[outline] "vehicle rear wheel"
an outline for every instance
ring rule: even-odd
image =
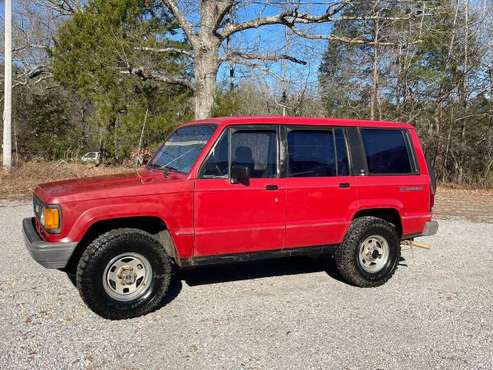
[[[170,281],[172,268],[170,259],[165,253],[162,245],[150,235],[138,229],[116,229],[102,235],[93,241],[84,252],[78,264],[76,279],[77,286],[82,298],[89,308],[102,317],[109,319],[125,319],[143,315],[155,310],[166,294]]]
[[[359,218],[353,221],[342,244],[337,248],[335,258],[337,268],[342,277],[348,282],[357,286],[364,287],[374,287],[382,285],[391,278],[397,268],[400,256],[400,240],[398,232],[391,224],[380,218],[368,216]]]

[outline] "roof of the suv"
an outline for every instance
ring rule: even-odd
[[[228,125],[240,125],[275,124],[298,125],[315,125],[351,126],[372,127],[413,128],[413,126],[407,123],[384,121],[358,120],[350,119],[326,118],[300,117],[286,116],[238,116],[234,117],[214,117],[206,119],[186,122],[185,125],[195,124],[214,123],[221,126]]]

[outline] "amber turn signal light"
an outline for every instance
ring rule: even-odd
[[[59,209],[57,208],[45,208],[44,211],[44,228],[48,230],[57,229],[61,228],[60,227],[60,218]]]

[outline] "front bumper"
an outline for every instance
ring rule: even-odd
[[[34,260],[46,268],[54,268],[52,269],[63,268],[66,266],[78,243],[51,242],[47,242],[41,239],[34,226],[34,218],[25,218],[23,221],[23,234],[26,247]]]
[[[437,221],[429,221],[425,223],[425,226],[421,235],[422,236],[431,236],[437,234],[438,229],[439,225]]]

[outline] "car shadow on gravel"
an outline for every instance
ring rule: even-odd
[[[184,281],[187,285],[192,286],[221,283],[235,281],[266,278],[277,276],[291,275],[321,272],[325,272],[331,277],[339,281],[343,281],[336,268],[333,258],[323,257],[292,257],[288,258],[284,258],[242,262],[231,264],[204,266],[181,270],[177,274],[180,279]]]
[[[220,265],[216,265],[196,267],[192,269],[184,269],[177,272],[176,278],[182,280],[189,286],[203,285],[245,280],[266,278],[278,276],[323,272],[327,273],[333,279],[346,284],[348,283],[341,276],[338,271],[335,263],[334,256],[325,256],[323,257],[295,257],[263,260]],[[398,267],[407,267],[404,257],[400,257]]]
[[[338,272],[333,256],[328,256],[324,257],[296,257],[273,259],[225,264],[221,264],[182,269],[174,271],[170,286],[167,301],[163,305],[169,303],[178,295],[182,288],[182,281],[191,286],[203,285],[245,280],[265,278],[277,276],[302,274],[320,272],[325,272],[332,278],[341,282],[346,283]],[[65,273],[69,280],[76,288],[76,279],[74,274]],[[399,259],[398,267],[407,267],[406,260],[401,256]]]
[[[173,274],[172,279],[171,277],[170,285],[166,294],[156,309],[158,310],[162,308],[170,303],[178,296],[181,291],[183,286],[182,281],[177,274]]]

